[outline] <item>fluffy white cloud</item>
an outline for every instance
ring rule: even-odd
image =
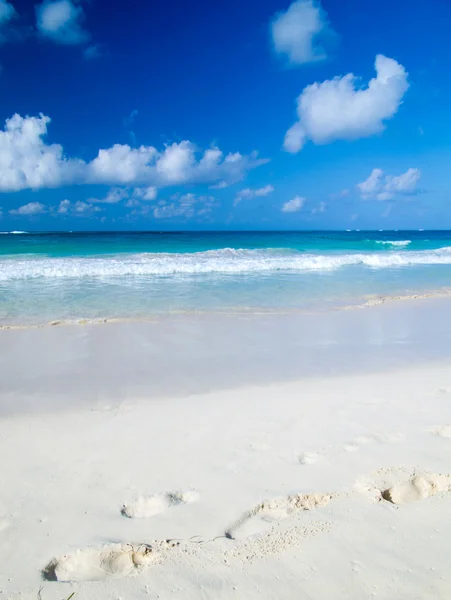
[[[95,212],[100,212],[101,210],[100,208],[89,203],[81,201],[76,201],[74,205],[74,212],[81,215],[86,213]]]
[[[375,61],[376,77],[371,80],[366,88],[362,88],[357,78],[351,74],[307,86],[297,99],[297,109],[298,121],[287,131],[284,144],[285,150],[294,153],[300,151],[309,138],[314,144],[324,144],[338,139],[349,140],[367,137],[382,132],[385,127],[384,121],[393,117],[396,113],[409,86],[407,79],[408,75],[403,66],[394,60],[378,54]]]
[[[385,175],[383,170],[375,168],[365,181],[358,184],[357,186],[363,199],[389,200],[393,199],[396,195],[412,195],[418,192],[418,183],[421,177],[421,173],[419,169],[415,168],[410,168],[404,173],[398,176]]]
[[[295,196],[293,199],[284,203],[281,209],[281,211],[287,213],[291,213],[300,211],[304,204],[306,199],[303,197],[299,196]]]
[[[224,155],[217,147],[201,153],[189,140],[167,146],[161,151],[149,145],[133,148],[128,145],[117,144],[108,149],[101,149],[91,162],[66,157],[61,144],[46,144],[44,139],[50,118],[41,114],[37,117],[23,117],[17,114],[6,120],[5,128],[0,134],[0,192],[55,187],[73,184],[84,184],[127,185],[147,189],[145,201],[151,199],[154,192],[150,188],[191,183],[211,183],[221,181],[231,183],[240,181],[248,171],[269,161],[259,158],[256,152],[246,155],[235,153]]]
[[[46,145],[42,138],[47,132],[47,128],[50,118],[41,114],[39,117],[22,117],[17,114],[6,120],[4,132],[0,130],[0,191],[17,191],[25,189],[36,189],[50,187],[57,187],[66,183],[72,183],[83,175],[84,162],[65,158],[62,146],[58,144]]]
[[[241,180],[247,171],[267,162],[267,160],[259,159],[256,153],[244,156],[239,153],[225,155],[218,149],[206,150],[198,160],[196,147],[190,141],[183,141],[165,147],[161,152],[151,146],[142,146],[138,148],[132,148],[128,145],[116,145],[106,150],[100,150],[98,155],[88,166],[88,179],[91,183],[148,185],[159,187],[189,183],[207,183],[220,180],[227,180],[232,183]]]
[[[73,203],[66,199],[62,200],[56,209],[56,213],[64,215],[66,214],[70,214],[74,216],[85,216],[89,214],[100,212],[102,209],[88,202],[81,201],[77,201]],[[55,208],[51,208],[51,212],[55,212]]]
[[[389,174],[386,178],[386,183],[385,187],[387,192],[402,194],[414,194],[417,190],[417,185],[421,177],[421,173],[419,169],[415,168],[409,168],[406,172],[398,176],[391,176]]]
[[[250,199],[256,197],[263,197],[268,195],[273,192],[275,188],[270,184],[263,187],[256,189],[246,188],[238,192],[234,200],[234,206],[235,206],[245,199]]]
[[[274,48],[277,53],[286,55],[292,64],[302,64],[326,59],[326,53],[322,45],[322,41],[333,33],[328,24],[327,16],[321,7],[319,1],[313,0],[295,0],[286,11],[278,14],[271,23],[271,31]]]
[[[69,0],[58,0],[54,1],[46,0],[40,5],[36,6],[37,28],[41,35],[57,43],[69,45],[75,45],[84,43],[88,40],[90,36],[88,32],[84,30],[82,25],[85,18],[84,12],[82,7],[74,4]]]
[[[88,165],[89,172],[88,179],[94,183],[107,183],[128,184],[142,178],[150,176],[150,169],[149,164],[155,161],[158,154],[156,148],[142,146],[139,148],[132,148],[128,145],[115,144],[112,148],[99,150],[98,156]]]
[[[71,202],[67,199],[61,201],[57,209],[57,212],[60,214],[67,214],[69,211],[71,206]]]
[[[16,209],[10,210],[10,214],[14,215],[29,216],[37,215],[46,212],[46,207],[42,203],[36,202],[31,202]]]

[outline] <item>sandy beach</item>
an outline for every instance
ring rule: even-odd
[[[189,321],[56,327],[1,332],[2,417],[0,423],[0,450],[2,458],[0,514],[0,588],[3,598],[37,599],[60,600],[74,592],[79,599],[160,598],[316,598],[444,598],[451,596],[449,540],[451,533],[451,359],[450,326],[442,319],[450,307],[445,300],[373,308],[311,316]],[[275,327],[286,343],[283,348],[271,342]]]
[[[451,1],[273,0],[192,1],[0,0],[0,237],[0,600],[451,600],[451,319],[450,98],[449,65]]]

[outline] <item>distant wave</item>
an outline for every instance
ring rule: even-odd
[[[393,247],[405,247],[411,244],[411,240],[392,241],[386,240],[376,240],[375,242],[376,244],[392,246]]]
[[[349,266],[361,266],[377,269],[424,265],[451,264],[451,246],[436,250],[401,252],[346,254],[309,254],[285,250],[247,250],[225,249],[194,253],[178,254],[165,253],[122,255],[82,258],[54,258],[44,257],[27,259],[10,257],[0,260],[0,281],[22,280],[40,278],[111,278],[129,276],[178,276],[198,274],[231,274],[287,271],[298,272],[330,271]]]
[[[6,235],[13,234],[29,234],[29,232],[23,231],[11,231],[7,232],[0,232],[0,234]]]

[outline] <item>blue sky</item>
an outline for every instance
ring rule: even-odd
[[[25,0],[0,0],[0,208],[0,230],[157,229],[234,229],[451,228],[449,168],[451,164],[451,100],[449,28],[451,5],[447,0],[420,1],[300,0],[291,3],[278,0],[230,0],[222,5],[204,0],[160,2],[130,0],[127,4],[101,0],[60,0],[35,3]]]

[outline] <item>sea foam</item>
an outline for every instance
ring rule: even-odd
[[[41,278],[111,278],[129,276],[186,276],[198,274],[229,274],[273,272],[333,271],[344,267],[361,266],[377,269],[427,265],[451,264],[451,246],[435,250],[401,252],[342,254],[313,254],[277,249],[253,250],[224,249],[193,253],[120,254],[97,257],[67,257],[55,258],[43,257],[4,259],[0,261],[0,282]]]
[[[385,245],[393,247],[405,247],[411,244],[411,240],[389,241],[391,240],[376,240],[375,244]]]

